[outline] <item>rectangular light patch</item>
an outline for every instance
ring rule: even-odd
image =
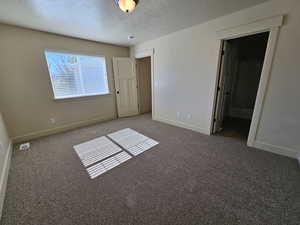
[[[156,141],[139,133],[132,129],[128,128],[121,130],[114,133],[109,134],[108,136],[117,143],[125,149],[135,156],[140,154],[149,149],[159,144],[160,143]]]
[[[107,159],[92,166],[86,169],[91,179],[93,179],[110,170],[125,162],[131,158],[132,158],[129,154],[124,151]]]
[[[74,146],[74,148],[84,166],[87,167],[110,156],[119,152],[123,150],[106,137],[100,137],[90,141],[77,145]]]

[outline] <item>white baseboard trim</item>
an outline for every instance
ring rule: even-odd
[[[105,116],[98,117],[88,120],[81,121],[67,124],[65,125],[58,126],[54,128],[43,130],[26,134],[27,135],[17,136],[13,137],[12,140],[13,143],[18,143],[32,140],[40,137],[47,136],[49,135],[58,133],[63,132],[77,128],[86,126],[94,124],[101,122],[112,120],[117,118],[116,115],[103,115]]]
[[[165,123],[176,126],[187,129],[195,131],[203,134],[210,135],[210,131],[206,129],[199,127],[184,123],[185,122],[180,121],[176,121],[163,118],[155,116],[154,118],[153,116],[153,120],[154,120]]]
[[[278,146],[262,142],[256,141],[255,140],[251,146],[252,147],[262,150],[263,150],[277,154],[293,158],[297,159],[298,158],[300,154],[300,150],[293,149],[280,146]]]
[[[2,212],[5,196],[7,183],[9,170],[10,166],[12,151],[12,143],[11,141],[8,147],[4,162],[4,163],[1,174],[0,175],[0,219],[1,221]]]

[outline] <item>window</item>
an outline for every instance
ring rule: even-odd
[[[105,58],[97,56],[88,56],[46,51],[45,54],[47,62],[55,99],[59,99],[98,95],[107,94],[109,93]]]

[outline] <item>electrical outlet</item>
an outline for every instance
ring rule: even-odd
[[[54,118],[50,118],[50,122],[53,124],[56,123],[56,119]]]

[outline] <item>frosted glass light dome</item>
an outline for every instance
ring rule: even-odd
[[[136,7],[138,3],[138,0],[117,0],[117,2],[119,6],[119,8],[123,11],[127,13],[131,13]]]

